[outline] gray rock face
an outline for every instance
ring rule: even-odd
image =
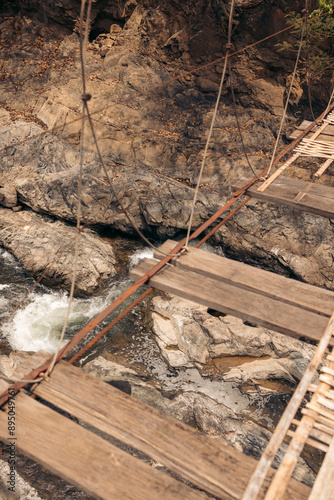
[[[179,229],[186,229],[189,217],[193,194],[193,190],[174,180],[153,172],[139,171],[131,167],[108,167],[108,173],[113,187],[113,191],[100,167],[96,162],[86,165],[83,178],[82,215],[83,222],[90,224],[108,225],[127,232],[133,232],[132,226],[118,205],[118,198],[129,212],[132,219],[140,229],[155,228],[159,235],[173,234]],[[31,176],[17,179],[16,185],[19,195],[20,202],[30,206],[33,210],[52,214],[58,217],[72,221],[76,218],[78,179],[78,168],[74,167],[64,171],[47,175],[36,174]],[[212,201],[208,194],[201,193],[199,199],[199,209],[196,214],[194,225],[200,225],[218,205],[218,199],[216,195]]]
[[[26,211],[15,213],[8,209],[0,208],[0,244],[10,251],[23,265],[28,272],[37,278],[46,270],[46,275],[44,279],[44,283],[69,289],[71,283],[76,229],[59,221],[54,222],[48,218]],[[80,234],[80,242],[77,271],[76,286],[75,290],[77,295],[91,293],[104,281],[116,274],[115,266],[116,262],[112,246],[90,231],[87,230]]]
[[[221,68],[221,62],[208,67],[196,77],[191,74],[147,94],[136,95],[171,79],[176,73],[210,61],[198,39],[203,32],[191,33],[183,4],[179,3],[180,18],[178,27],[172,23],[175,4],[147,10],[145,5],[122,2],[106,16],[115,19],[104,33],[90,43],[87,55],[87,89],[93,96],[89,104],[97,137],[115,190],[139,228],[155,237],[171,236],[187,227],[195,184],[200,166]],[[0,166],[0,185],[14,185],[20,202],[36,211],[73,222],[76,215],[80,134],[81,84],[77,34],[23,17],[15,23],[5,21],[13,32],[12,44],[5,48],[3,73],[9,76],[0,82],[0,94],[16,114],[0,109],[1,134],[0,147],[7,147]],[[313,284],[333,289],[333,228],[329,220],[283,208],[252,202],[217,233],[216,242],[229,254],[297,277]],[[249,65],[249,55],[242,54],[234,69],[235,88],[239,96],[238,111],[247,151],[254,167],[261,168],[267,164],[274,141],[273,130],[277,130],[285,86],[282,72],[288,63],[267,46]],[[227,86],[220,105],[192,227],[198,226],[220,207],[230,195],[229,186],[249,169],[244,157]],[[133,230],[114,197],[98,162],[91,133],[85,125],[84,187],[82,207],[84,223],[108,226],[129,233]],[[242,9],[271,9],[263,2],[245,2]],[[223,56],[218,49],[218,34],[211,30],[209,45],[217,48],[217,60]],[[62,22],[70,22],[78,2],[70,3]],[[212,19],[227,20],[224,12],[214,11]],[[20,67],[13,65],[13,51],[22,58]],[[60,21],[57,7],[48,13],[56,22]],[[282,73],[275,79],[270,68],[273,63]],[[46,58],[40,71],[36,73],[42,53]],[[297,176],[306,176],[300,167],[296,169]],[[23,39],[27,54],[20,53]],[[331,185],[332,180],[329,174],[323,181]],[[47,126],[55,133],[43,135]],[[20,85],[12,85],[13,77]]]

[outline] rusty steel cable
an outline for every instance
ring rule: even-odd
[[[122,303],[127,298],[143,284],[147,282],[151,276],[163,268],[166,263],[170,261],[172,257],[166,256],[155,266],[138,280],[134,284],[80,331],[60,351],[57,358],[57,362],[61,359],[96,326],[102,321]],[[247,189],[257,181],[256,176],[234,193],[232,198],[192,234],[190,239],[195,239],[213,223],[218,218],[236,202],[240,197],[246,193]],[[293,148],[315,125],[323,119],[326,114],[334,108],[334,103],[328,105],[326,109],[319,117],[316,121],[311,123],[293,142],[278,154],[273,163],[274,165]],[[26,375],[27,380],[34,379],[46,370],[52,360],[52,355],[49,360]],[[30,384],[21,381],[14,384],[9,388],[16,393],[22,388]],[[0,407],[9,399],[8,390],[0,395]],[[185,238],[175,247],[174,251],[179,251],[185,242]],[[265,167],[259,175],[263,175],[268,167]],[[214,229],[217,230],[218,226]]]
[[[231,217],[241,209],[251,198],[250,196],[247,196],[237,207],[233,209],[227,217],[226,217],[205,236],[200,242],[195,245],[195,248],[198,248],[212,236],[216,233],[218,229],[224,225],[227,221],[231,219]]]
[[[83,190],[82,187],[83,167],[84,145],[85,114],[87,106],[86,100],[87,96],[86,91],[85,62],[85,56],[89,30],[92,0],[89,0],[86,6],[86,0],[82,0],[81,4],[80,23],[80,56],[82,76],[82,121],[81,126],[80,149],[79,180],[78,191],[77,210],[76,217],[77,221],[76,226],[76,233],[74,255],[70,290],[68,303],[65,320],[62,329],[55,354],[49,366],[46,371],[46,376],[50,375],[56,363],[58,354],[64,339],[70,315],[74,294],[78,263],[79,247],[80,237],[81,233],[80,229],[82,212],[82,206],[81,208]],[[87,7],[85,27],[84,26],[84,12]]]
[[[71,363],[71,364],[75,362],[81,357],[101,338],[122,319],[137,305],[153,291],[153,287],[149,287],[146,291],[131,304],[118,316],[99,333],[92,339],[79,351],[67,362]],[[243,202],[238,205],[235,209],[231,211],[229,215],[225,218],[215,227],[198,243],[193,247],[198,248],[208,239],[224,224],[238,211],[251,199],[248,196]],[[175,257],[179,256],[175,253]]]
[[[91,347],[107,333],[122,319],[133,309],[153,291],[153,287],[150,287],[146,290],[136,299],[127,307],[113,320],[98,334],[92,339],[73,356],[68,362],[72,364],[85,354]]]
[[[124,292],[111,304],[90,322],[81,330],[59,351],[56,362],[58,362],[94,328],[110,314],[142,285],[146,282],[169,262],[181,249],[185,243],[186,237],[176,245],[173,251],[175,253],[165,257],[146,273]],[[195,230],[190,239],[195,239],[240,198],[243,193],[231,199],[196,230]],[[29,372],[24,378],[30,381],[35,379],[46,370],[52,361],[53,355],[48,360],[40,366]],[[24,379],[10,386],[10,390],[16,393],[33,382],[25,382]],[[0,408],[8,399],[9,395],[8,389],[0,395]]]

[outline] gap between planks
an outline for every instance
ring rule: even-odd
[[[164,465],[179,473],[201,487],[205,486],[223,500],[239,499],[256,464],[254,460],[201,434],[182,423],[169,417],[75,367],[63,361],[56,365],[49,381],[38,384],[34,390],[35,394],[99,429],[152,456]],[[18,410],[23,412],[26,418],[20,421],[22,436],[18,436],[22,451],[48,468],[80,487],[85,483],[86,490],[99,498],[146,499],[174,498],[201,499],[206,496],[135,459],[60,415],[23,394],[18,394]],[[93,463],[97,468],[101,466],[92,449],[91,444],[104,459],[106,450],[110,457],[100,471],[104,478],[101,482],[98,493],[89,483],[100,479],[94,467],[88,472],[84,466],[79,469],[85,478],[73,480],[73,470],[78,464],[71,462],[77,453],[79,462],[87,456],[86,467]],[[291,479],[286,498],[294,498],[302,500],[309,491],[308,487]],[[49,357],[48,353],[38,352],[15,375],[21,377],[33,367]],[[149,494],[140,482],[137,490],[136,482],[138,478],[131,468],[139,463],[138,472],[143,484],[149,488]],[[2,437],[6,432],[5,419],[0,417],[0,430]],[[128,469],[128,474],[121,473],[124,466]],[[107,484],[111,477],[113,484],[110,488]],[[106,448],[100,450],[101,443],[106,443]],[[52,431],[53,423],[57,432]],[[64,453],[59,452],[64,446]],[[41,417],[43,425],[39,426]]]

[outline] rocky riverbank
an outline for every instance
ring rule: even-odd
[[[118,204],[115,191],[137,226],[149,237],[159,241],[184,234],[222,70],[227,21],[226,5],[222,2],[123,0],[115,3],[95,1],[86,63],[87,91],[93,96],[89,102],[95,130],[114,191],[100,165],[87,121],[84,130],[84,156],[81,237],[76,295],[91,295],[119,273],[122,259],[114,242],[101,236],[133,237],[133,229]],[[79,174],[79,147],[81,136],[81,82],[78,34],[79,0],[51,3],[47,10],[37,1],[19,1],[16,9],[0,16],[0,151],[0,244],[18,258],[28,273],[37,278],[46,270],[43,283],[68,289],[72,270]],[[259,458],[280,413],[313,354],[313,347],[275,333],[170,296],[156,295],[143,311],[140,334],[127,331],[108,340],[103,354],[85,365],[86,370],[220,440]],[[211,216],[231,195],[231,185],[249,170],[239,134],[230,91],[233,82],[244,143],[253,168],[262,169],[269,161],[279,125],[294,57],[277,51],[275,44],[285,39],[283,35],[243,51],[233,58],[220,104],[193,221],[194,228]],[[212,243],[227,256],[333,290],[333,221],[285,207],[251,201],[216,233]],[[301,9],[301,2],[295,0],[288,6],[281,1],[239,0],[237,6],[233,38],[236,51],[287,26],[284,15],[292,8]],[[294,126],[309,115],[305,85],[297,79],[279,147],[283,149]],[[317,468],[317,457],[303,456],[295,475],[309,484]],[[316,110],[321,112],[327,104],[328,81],[312,89]],[[319,165],[304,160],[286,174],[308,179]],[[1,370],[10,376],[20,358],[13,354],[0,358]],[[330,169],[319,182],[334,185]],[[7,469],[2,463],[0,474]]]
[[[194,12],[182,3],[148,5],[135,2],[120,2],[120,9],[95,6],[93,17],[92,32],[87,54],[87,88],[93,97],[89,103],[98,140],[115,191],[139,228],[155,238],[164,238],[186,230],[193,193],[210,121],[222,64],[218,62],[149,92],[150,88],[190,70],[219,58],[226,25],[225,9],[208,5],[202,13],[201,28]],[[76,217],[80,131],[80,105],[81,78],[75,10],[78,4],[74,0],[63,18],[56,7],[42,17],[34,9],[38,2],[27,5],[22,1],[20,15],[3,17],[0,26],[0,52],[3,60],[0,86],[1,130],[0,147],[13,146],[4,150],[0,167],[0,186],[16,189],[19,206],[72,224]],[[263,203],[251,202],[216,234],[216,242],[232,257],[262,265],[316,285],[333,289],[332,264],[332,223],[327,219]],[[293,62],[274,49],[279,38],[240,54],[233,60],[233,70],[229,77],[234,79],[238,112],[245,145],[253,167],[259,169],[268,163],[282,111],[288,74]],[[249,170],[238,135],[228,80],[219,109],[193,224],[195,228],[221,206],[231,194],[230,185]],[[133,234],[133,229],[119,207],[97,158],[91,134],[86,123],[82,210],[84,223],[99,231],[102,227]],[[238,27],[234,36],[235,47],[239,50],[251,41],[262,15],[268,19],[267,31],[285,27],[283,7],[262,2],[239,2],[237,9]],[[306,176],[318,166],[310,164],[308,172],[299,163],[289,175]],[[290,112],[281,142],[282,147],[296,120]],[[306,98],[297,83],[293,100],[302,109]],[[85,288],[88,293],[95,289],[94,275]],[[20,260],[19,239],[11,249]],[[12,230],[4,214],[1,226]],[[1,232],[0,244],[7,246],[5,232]],[[332,184],[330,172],[320,181]],[[315,89],[320,104],[325,97]],[[108,272],[98,272],[103,281]],[[21,247],[25,247],[26,239],[23,233]],[[45,134],[45,128],[52,129],[53,133]],[[264,34],[262,24],[257,36]],[[38,275],[31,265],[28,271]]]

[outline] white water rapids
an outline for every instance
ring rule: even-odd
[[[39,285],[30,295],[27,300],[15,313],[11,319],[0,328],[0,334],[2,338],[7,340],[14,350],[29,351],[36,351],[43,349],[53,354],[57,347],[59,337],[66,315],[68,300],[68,293],[64,291],[55,291]],[[15,259],[7,252],[0,248],[0,323],[6,319],[12,309],[23,297],[34,281],[27,276]],[[76,298],[73,302],[67,332],[67,336],[76,332],[104,309],[128,287],[130,283],[128,279],[121,281],[114,281],[102,291],[89,298]],[[141,258],[152,257],[152,251],[144,249],[134,252],[129,259],[130,267],[137,264]]]

